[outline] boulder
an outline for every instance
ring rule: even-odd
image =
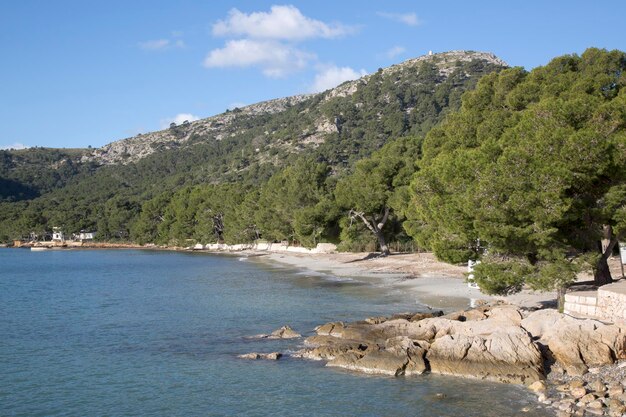
[[[521,326],[529,332],[535,340],[547,347],[558,364],[563,367],[569,375],[583,375],[592,367],[596,367],[614,363],[615,358],[625,357],[626,333],[625,328],[615,325],[607,325],[595,320],[587,319],[583,320],[577,319],[561,314],[554,310],[541,310],[532,313],[526,318],[521,321]]]
[[[470,377],[508,383],[530,383],[543,379],[543,360],[539,349],[531,340],[526,332],[518,328],[513,327],[506,331],[498,331],[488,334],[466,335],[462,334],[448,335],[437,338],[431,345],[426,356],[432,373]]]
[[[282,326],[281,328],[276,330],[269,334],[261,334],[248,337],[254,339],[285,339],[298,338],[302,336],[294,331],[291,327],[287,326]]]
[[[293,330],[291,327],[287,326],[282,326],[281,328],[272,332],[268,337],[268,338],[273,339],[288,339],[297,338],[301,337],[301,335]]]

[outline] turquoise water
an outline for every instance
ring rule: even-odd
[[[545,415],[545,410],[537,409],[533,396],[519,387],[435,376],[396,378],[367,376],[322,367],[321,363],[291,359],[274,362],[239,360],[235,355],[249,352],[297,349],[300,341],[270,341],[248,340],[245,336],[269,332],[287,323],[302,333],[309,333],[317,325],[326,321],[361,319],[370,315],[415,309],[415,301],[401,294],[389,294],[369,284],[299,271],[226,256],[148,251],[58,251],[35,252],[19,249],[0,249],[0,416],[416,416],[518,416],[522,407],[531,407],[528,416]],[[445,399],[438,399],[436,393],[445,393]]]

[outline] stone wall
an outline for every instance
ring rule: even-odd
[[[597,291],[583,291],[573,292],[566,294],[565,299],[564,313],[574,316],[596,318],[605,321],[617,323],[626,323],[626,281],[618,281],[618,282],[600,287]]]
[[[626,322],[626,281],[620,281],[615,283],[603,286],[598,289],[598,315],[602,318],[604,318],[613,322]]]

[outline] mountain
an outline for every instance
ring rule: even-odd
[[[328,165],[337,177],[350,170],[356,161],[368,156],[392,139],[408,135],[421,137],[450,112],[459,108],[462,93],[473,88],[482,75],[506,68],[507,64],[489,52],[453,51],[423,56],[392,66],[318,94],[302,95],[267,101],[236,109],[208,118],[113,142],[98,149],[82,149],[72,150],[37,148],[18,151],[0,151],[0,190],[0,239],[22,234],[35,227],[46,228],[60,224],[69,232],[85,228],[95,229],[99,217],[107,216],[107,207],[113,206],[126,213],[125,228],[141,211],[142,203],[166,190],[174,191],[185,185],[232,182],[255,185],[262,185],[274,174],[300,157],[306,156]]]

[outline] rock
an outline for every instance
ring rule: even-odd
[[[496,320],[496,321],[514,325],[520,325],[523,317],[521,313],[518,309],[513,306],[502,306],[498,307],[494,307],[487,313],[490,320]]]
[[[295,356],[301,357],[306,359],[319,360],[332,360],[342,354],[352,351],[362,353],[368,349],[368,346],[356,341],[342,339],[329,336],[311,336],[305,340],[305,345],[314,347],[299,351]]]
[[[547,388],[545,381],[541,380],[538,380],[529,385],[528,388],[529,389],[534,392],[544,392],[548,389]]]
[[[427,313],[417,313],[410,317],[408,320],[412,322],[419,321],[428,318],[440,317],[443,316],[443,312],[439,310],[440,311],[436,311]]]
[[[569,384],[571,388],[579,388],[584,387],[585,383],[582,379],[578,378],[574,379],[569,383]]]
[[[512,327],[505,330],[496,328],[495,332],[488,334],[476,333],[473,337],[462,334],[448,335],[436,339],[432,344],[426,356],[432,372],[441,374],[476,377],[482,379],[512,383],[524,383],[543,379],[543,362],[540,351],[527,334],[519,328]]]
[[[600,409],[604,407],[604,405],[602,402],[602,401],[596,399],[596,400],[590,402],[586,405],[587,409]]]
[[[602,409],[590,408],[586,408],[585,411],[585,416],[589,415],[593,415],[602,416],[604,413]]]
[[[282,354],[278,352],[266,353],[261,353],[251,352],[253,353],[241,354],[243,355],[238,355],[238,358],[250,360],[256,360],[260,359],[269,360],[277,360],[281,358]]]
[[[282,326],[280,329],[276,330],[269,334],[261,334],[249,337],[253,339],[288,339],[301,337],[301,335],[294,331],[288,326]]]
[[[607,404],[608,407],[614,410],[616,410],[620,412],[623,412],[626,408],[622,402],[616,399],[610,399]]]
[[[596,379],[587,384],[587,388],[595,392],[602,393],[606,391],[606,387],[604,383],[599,379]]]
[[[590,393],[589,393],[580,398],[580,402],[584,404],[587,404],[593,401],[597,398],[594,394]]]
[[[332,323],[327,323],[323,325],[316,327],[315,330],[318,335],[331,335],[334,330],[336,334],[341,332],[341,331],[344,327],[344,323],[342,322],[330,322]]]
[[[570,389],[570,394],[573,398],[578,399],[583,397],[587,394],[587,390],[585,388],[581,387],[574,387]]]
[[[623,353],[623,347],[626,343],[624,329],[615,325],[607,325],[595,320],[580,320],[561,314],[554,310],[540,310],[532,313],[526,318],[521,321],[521,326],[527,330],[535,339],[539,339],[540,343],[547,346],[554,357],[570,375],[582,375],[587,372],[590,367],[595,367],[613,363],[614,359]]]
[[[365,322],[369,324],[379,324],[384,322],[388,320],[387,317],[381,316],[377,316],[379,317],[370,317],[365,319]]]
[[[341,367],[341,368],[374,374],[382,374],[396,376],[404,374],[404,370],[409,360],[408,355],[399,355],[386,351],[372,352],[361,357],[353,352],[349,352],[345,354],[341,355],[326,364],[330,367]]]
[[[287,326],[282,326],[281,328],[272,332],[268,337],[268,338],[275,339],[286,339],[297,338],[301,337],[301,335],[293,330],[291,327]]]
[[[623,394],[625,392],[624,391],[623,387],[619,386],[613,386],[608,389],[608,393],[609,397],[617,397]]]

